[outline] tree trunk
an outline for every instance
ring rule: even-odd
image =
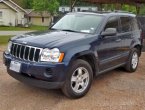
[[[102,4],[100,2],[98,5],[97,3],[98,11],[102,11]]]

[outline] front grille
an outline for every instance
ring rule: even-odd
[[[35,62],[38,62],[39,61],[39,57],[41,53],[42,49],[40,48],[35,47],[31,46],[24,45],[15,43],[12,43],[11,49],[11,53],[10,51],[11,55],[12,55],[17,58],[24,60]]]

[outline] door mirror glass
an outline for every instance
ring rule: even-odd
[[[106,36],[114,36],[118,33],[117,32],[116,28],[107,28],[104,32],[103,31],[101,35],[105,37]]]

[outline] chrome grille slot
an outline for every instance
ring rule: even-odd
[[[28,60],[28,59],[29,55],[28,57],[29,53],[29,49],[31,48],[27,47],[25,49],[24,59],[27,60]]]
[[[16,51],[17,45],[15,43],[13,51],[13,55],[16,56]]]
[[[24,52],[25,46],[23,46],[21,47],[20,58],[23,59]]]
[[[31,48],[29,56],[29,60],[32,61],[33,61],[34,56],[35,48]]]
[[[28,61],[37,62],[39,61],[39,59],[42,49],[40,48],[30,46],[14,43],[13,43],[11,47],[11,53],[10,51],[11,55],[12,55],[17,58]]]
[[[14,44],[12,44],[10,53],[13,54],[13,52]]]
[[[16,57],[19,58],[20,50],[20,45],[18,45],[17,47],[17,51],[16,54],[17,52]]]
[[[36,49],[34,59],[34,61],[38,62],[40,53],[40,49]]]

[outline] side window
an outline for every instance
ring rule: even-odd
[[[139,27],[138,21],[134,18],[131,18],[132,30],[133,31],[141,29]]]
[[[132,30],[131,23],[130,21],[132,20],[128,17],[122,17],[120,18],[121,20],[122,28],[122,32],[130,32]]]
[[[109,18],[109,19],[104,29],[105,30],[108,28],[116,28],[118,33],[119,31],[119,19],[116,17],[113,17]]]

